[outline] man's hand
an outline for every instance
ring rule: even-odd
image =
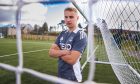
[[[66,62],[72,65],[75,64],[81,54],[79,51],[72,50],[70,53],[70,54],[65,55],[61,56],[61,60],[62,59]]]
[[[68,50],[62,50],[60,51],[62,55],[60,56],[70,55],[72,53]]]

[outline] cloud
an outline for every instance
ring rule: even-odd
[[[33,4],[24,5],[21,10],[22,11],[21,14],[21,19],[22,19],[21,21],[22,23],[34,25],[35,24],[42,25],[46,19],[46,16],[45,16],[47,13],[47,6],[42,5],[44,4],[38,3],[31,3]],[[8,6],[0,6],[0,24],[15,24],[15,20],[17,16],[16,17],[16,13],[17,7],[15,6],[10,6],[12,7]],[[0,0],[1,1],[0,4],[11,4],[12,2],[12,0],[6,1]]]
[[[12,23],[15,19],[15,17],[16,11],[14,7],[0,7],[0,23]]]
[[[22,10],[22,14],[21,17],[22,21],[21,22],[26,23],[30,24],[29,23],[33,25],[36,24],[43,24],[46,19],[46,16],[45,16],[47,13],[47,7],[42,4],[38,3],[35,3],[31,4],[23,6]]]
[[[0,0],[0,4],[5,4],[7,5],[10,4],[8,5],[12,4],[16,4],[18,0]]]

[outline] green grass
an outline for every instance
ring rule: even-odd
[[[33,52],[29,53],[24,53],[23,55],[24,63],[24,67],[27,68],[33,69],[42,73],[48,74],[51,75],[57,76],[57,59],[52,58],[48,56],[48,50],[44,50],[44,51]],[[114,74],[110,65],[101,64],[97,64],[96,67],[95,78],[95,82],[104,83],[119,84],[118,80],[117,80],[115,75]],[[29,40],[25,40],[21,43],[23,43],[23,52],[35,51],[36,50],[49,49],[50,46],[53,41],[37,41]],[[17,53],[16,42],[16,40],[14,39],[0,39],[0,56],[16,53]],[[10,71],[6,70],[0,68],[0,84],[15,84],[15,73]],[[23,73],[22,76],[22,84],[53,84],[53,83],[40,79],[26,73]],[[4,63],[9,64],[15,66],[19,65],[18,64],[18,56],[16,55],[11,55],[13,56],[4,57],[0,57],[0,63]],[[83,71],[83,80],[87,80],[88,74],[89,68],[88,70],[89,65],[87,65]],[[86,59],[86,50],[81,60],[82,64]]]

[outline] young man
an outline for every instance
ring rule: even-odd
[[[70,80],[80,82],[82,81],[82,76],[80,68],[81,68],[80,61],[81,56],[87,44],[87,37],[86,33],[78,28],[77,23],[77,22],[79,18],[78,13],[76,9],[71,7],[69,7],[64,10],[64,19],[66,26],[67,24],[68,30],[62,31],[58,37],[57,38],[55,42],[56,43],[52,45],[50,49],[49,54],[52,57],[59,58],[58,63],[58,77],[59,77]]]

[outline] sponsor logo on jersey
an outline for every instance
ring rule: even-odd
[[[61,49],[64,50],[71,50],[71,44],[68,44],[60,43]]]

